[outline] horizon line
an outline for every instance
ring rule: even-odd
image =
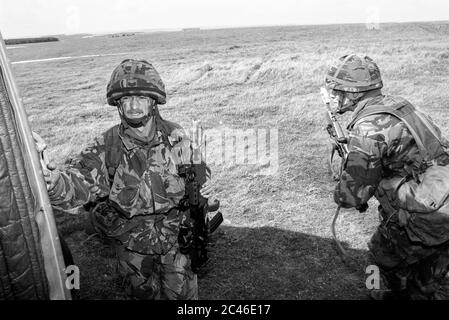
[[[91,32],[65,33],[24,35],[6,38],[3,40],[11,40],[21,38],[41,37],[62,36],[89,35],[105,35],[118,33],[131,32],[151,33],[166,32],[178,32],[186,29],[209,30],[234,29],[255,28],[284,27],[316,26],[349,25],[365,24],[368,22],[363,22],[333,23],[287,24],[254,25],[226,26],[228,25],[216,26],[205,26],[189,27],[157,28],[127,29]],[[425,20],[403,21],[390,21],[378,22],[379,25],[386,24],[402,24],[425,23],[449,23],[449,19],[447,20]]]

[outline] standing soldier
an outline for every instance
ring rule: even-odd
[[[375,263],[379,267],[389,290],[371,290],[371,297],[375,299],[440,299],[449,298],[449,282],[446,276],[449,264],[449,163],[448,142],[429,118],[404,99],[383,95],[381,89],[383,85],[378,67],[369,57],[360,58],[356,55],[348,55],[340,58],[338,63],[330,68],[325,79],[326,88],[338,106],[338,112],[354,111],[349,125],[348,154],[345,160],[343,172],[334,193],[334,201],[343,208],[356,208],[361,212],[366,211],[368,200],[374,195],[379,202],[380,225],[368,245]]]
[[[166,98],[165,87],[158,73],[148,61],[127,59],[120,63],[113,72],[107,88],[107,100],[110,105],[118,107],[121,123],[113,127],[100,136],[75,159],[71,161],[68,169],[64,171],[55,170],[46,172],[46,177],[49,196],[53,206],[62,209],[77,207],[89,203],[95,207],[90,213],[96,230],[115,240],[118,255],[120,272],[128,280],[127,292],[132,296],[139,299],[198,299],[197,275],[192,270],[191,261],[184,248],[189,245],[188,233],[179,238],[183,243],[178,242],[180,228],[190,227],[192,223],[187,209],[180,204],[185,197],[185,181],[178,173],[178,163],[191,163],[193,157],[192,144],[179,125],[162,119],[158,110],[158,104],[165,104]],[[207,198],[211,188],[205,184],[201,190],[201,195]]]

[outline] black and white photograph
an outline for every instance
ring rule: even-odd
[[[276,301],[333,300],[449,300],[449,2],[442,0],[339,0],[207,0],[15,0],[0,0],[0,300],[177,300],[170,314],[201,318],[255,316],[264,319],[277,312]]]

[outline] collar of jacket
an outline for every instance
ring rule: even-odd
[[[138,136],[123,120],[119,128],[119,135],[124,145],[127,150],[131,150],[137,148],[151,148],[163,143],[162,136],[162,132],[156,128],[156,130],[152,137],[147,137],[143,138]]]
[[[366,107],[372,105],[377,105],[379,101],[383,99],[385,96],[380,93],[380,91],[375,90],[377,91],[364,97],[364,99],[358,102],[357,106],[354,111],[352,115],[352,119],[353,119],[357,118],[358,114]]]

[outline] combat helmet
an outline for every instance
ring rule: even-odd
[[[144,60],[125,59],[113,71],[109,82],[107,86],[106,95],[108,104],[114,106],[118,105],[117,100],[124,96],[129,95],[148,96],[154,99],[157,104],[166,104],[166,97],[165,86],[158,73],[151,63]]]
[[[329,68],[325,78],[325,84],[328,90],[332,90],[357,93],[358,92],[364,92],[377,89],[381,89],[383,86],[380,71],[377,65],[370,57],[366,56],[363,59],[354,54],[342,56],[337,63]]]

